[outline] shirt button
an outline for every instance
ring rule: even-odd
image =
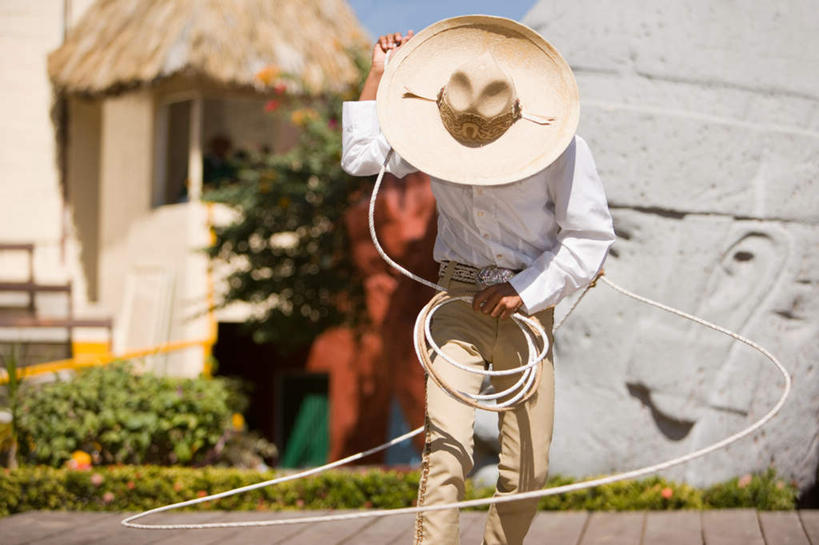
[[[483,237],[484,239],[488,239],[489,237],[489,235],[488,234],[484,234]]]
[[[499,259],[503,257],[503,255],[502,254],[498,254],[495,256]]]
[[[481,217],[484,215],[484,212],[482,211],[478,211],[477,214],[480,218]]]

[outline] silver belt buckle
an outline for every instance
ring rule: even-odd
[[[510,280],[515,274],[511,269],[504,268],[492,265],[480,269],[477,273],[476,278],[476,283],[480,289],[484,289],[490,286],[506,282]]]

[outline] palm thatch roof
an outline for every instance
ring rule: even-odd
[[[97,0],[69,33],[63,45],[48,56],[48,72],[56,87],[66,92],[95,94],[148,84],[180,73],[201,76],[219,83],[232,86],[264,88],[280,72],[293,75],[305,83],[305,89],[298,89],[296,84],[290,83],[290,89],[318,93],[342,90],[357,81],[358,73],[348,51],[369,48],[369,38],[345,0]]]

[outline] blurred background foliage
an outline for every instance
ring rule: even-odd
[[[356,98],[357,88],[352,88],[345,94],[311,98],[285,94],[286,85],[274,83],[292,77],[267,68],[258,74],[277,94],[264,106],[267,113],[299,128],[298,142],[291,148],[281,153],[261,151],[243,152],[234,156],[232,174],[211,184],[204,194],[203,199],[229,206],[236,212],[235,220],[228,224],[215,227],[215,240],[208,252],[211,258],[218,258],[229,264],[231,271],[227,278],[227,291],[219,307],[238,301],[254,304],[255,314],[246,324],[257,343],[271,342],[284,351],[304,347],[326,328],[345,323],[354,323],[364,319],[362,286],[351,256],[350,243],[344,224],[344,215],[350,204],[363,196],[370,187],[367,182],[347,175],[341,168],[341,110],[343,100]],[[351,52],[359,68],[362,82],[369,67],[369,60]]]
[[[0,516],[39,509],[139,511],[256,483],[284,474],[229,468],[197,468],[142,466],[111,466],[80,471],[29,466],[13,471],[0,472]],[[777,476],[773,469],[759,474],[749,474],[706,489],[698,489],[654,476],[642,480],[617,482],[593,488],[542,498],[538,505],[540,510],[581,510],[600,511],[753,508],[761,510],[794,509],[797,488]],[[382,469],[363,468],[356,470],[336,470],[196,505],[192,509],[276,511],[290,509],[332,509],[395,508],[412,506],[417,498],[419,471],[386,471]],[[475,488],[468,483],[465,499],[491,497],[495,488]],[[556,475],[548,480],[547,488],[578,481]]]
[[[128,363],[116,363],[108,366],[88,369],[77,374],[72,380],[40,384],[24,383],[17,412],[16,424],[19,436],[19,458],[21,463],[78,468],[109,464],[195,465],[212,464],[236,465],[242,467],[263,468],[276,457],[275,447],[257,436],[246,432],[241,414],[248,402],[237,381],[223,378],[188,379],[157,376],[149,373],[139,374]]]

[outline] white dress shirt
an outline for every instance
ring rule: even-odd
[[[577,136],[562,155],[544,170],[532,176],[509,184],[492,186],[476,186],[457,184],[431,177],[431,187],[437,202],[438,228],[433,257],[437,262],[449,260],[480,267],[494,265],[520,271],[509,281],[522,299],[526,312],[531,314],[557,304],[562,298],[589,283],[600,269],[615,238],[604,190],[588,146],[582,138]],[[343,139],[342,168],[351,175],[365,176],[378,174],[391,147],[380,130],[374,100],[343,102]],[[394,153],[386,170],[399,178],[418,170]]]

